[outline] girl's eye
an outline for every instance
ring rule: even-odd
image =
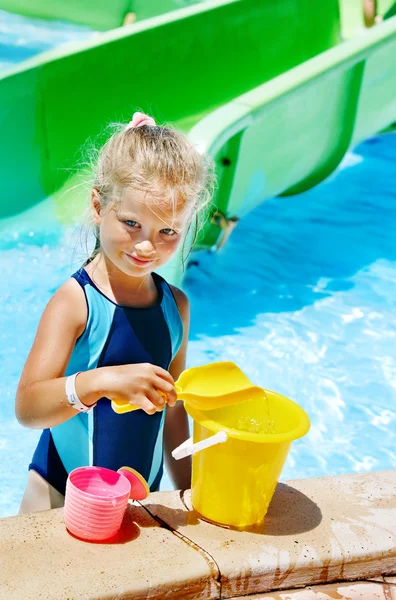
[[[125,220],[124,223],[129,227],[139,227],[139,225],[136,221],[130,220]]]
[[[161,233],[169,237],[171,237],[177,235],[177,232],[175,230],[168,228],[166,228],[161,230]]]

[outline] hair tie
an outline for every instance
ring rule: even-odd
[[[125,130],[126,131],[136,127],[147,126],[156,126],[155,120],[151,117],[143,113],[137,112],[136,111],[133,115],[132,120],[126,125]]]

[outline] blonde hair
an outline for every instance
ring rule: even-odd
[[[191,217],[185,238],[186,239],[191,226],[195,226],[190,252],[206,219],[206,210],[212,198],[215,183],[214,164],[209,156],[201,154],[196,147],[191,144],[187,137],[173,129],[155,125],[127,126],[117,124],[116,130],[99,151],[96,161],[96,166],[92,186],[98,190],[103,208],[110,206],[122,198],[123,191],[128,188],[132,188],[143,191],[149,191],[151,197],[158,198],[158,205],[170,204],[174,212],[181,209],[191,210]],[[96,241],[95,249],[85,264],[91,261],[100,251],[100,241],[98,228],[94,226]]]

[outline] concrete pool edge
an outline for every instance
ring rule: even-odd
[[[394,590],[392,577],[396,572],[396,470],[291,481],[279,484],[268,513],[264,531],[241,532],[214,526],[201,520],[191,508],[189,492],[161,492],[153,494],[140,506],[129,506],[122,536],[112,544],[89,544],[76,540],[66,532],[63,522],[63,509],[0,519],[0,586],[7,600],[23,598],[157,598],[234,598],[287,589],[296,594],[301,587],[386,576],[390,579],[367,583],[381,591],[385,585]],[[310,597],[315,598],[315,588],[309,587]],[[332,590],[343,589],[337,583]]]

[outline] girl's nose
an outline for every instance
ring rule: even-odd
[[[155,248],[153,245],[149,240],[145,240],[136,244],[135,247],[138,253],[143,256],[152,256],[155,252]]]

